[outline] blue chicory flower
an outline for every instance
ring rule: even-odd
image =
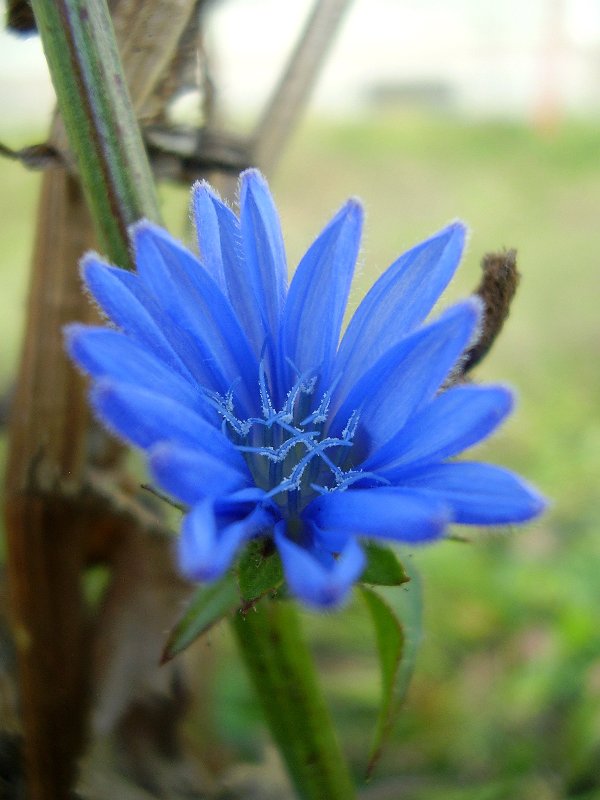
[[[278,216],[265,179],[254,169],[241,174],[239,219],[205,182],[193,186],[193,209],[201,256],[200,260],[159,227],[143,220],[132,228],[137,274],[108,265],[91,253],[81,263],[85,284],[115,328],[70,326],[67,333],[69,354],[94,380],[90,400],[99,418],[118,436],[146,451],[152,477],[165,491],[189,507],[179,542],[179,568],[190,580],[211,581],[223,576],[244,544],[254,537],[270,537],[280,553],[289,590],[308,605],[324,608],[341,604],[366,567],[360,541],[364,537],[412,543],[441,538],[450,523],[489,525],[527,521],[541,512],[545,503],[539,494],[511,472],[495,466],[453,458],[489,435],[512,409],[512,394],[503,386],[443,385],[477,332],[482,309],[477,297],[458,303],[431,322],[423,322],[454,273],[462,253],[466,229],[456,222],[404,254],[380,277],[359,306],[340,341],[340,333],[360,241],[363,213],[359,202],[350,199],[332,219],[301,260],[288,289],[285,251]]]

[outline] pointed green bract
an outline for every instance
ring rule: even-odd
[[[227,575],[218,582],[211,584],[203,584],[196,590],[184,615],[171,631],[163,652],[161,663],[167,662],[184,650],[222,618],[239,607],[240,603],[239,591],[234,576]]]
[[[266,549],[270,543],[265,539],[259,539],[250,544],[240,559],[238,573],[239,588],[242,599],[246,601],[256,600],[268,593],[279,588],[283,583],[284,578],[281,560],[277,552],[273,548],[268,553]]]
[[[398,619],[388,605],[376,592],[363,586],[361,592],[372,618],[375,630],[381,673],[382,695],[374,740],[371,749],[366,774],[367,778],[370,777],[380,757],[383,746],[388,736],[398,704],[398,698],[396,688],[396,681],[403,653],[405,639],[402,627]]]
[[[385,596],[364,586],[359,587],[373,621],[381,670],[382,695],[374,739],[371,748],[366,771],[367,779],[371,776],[378,762],[406,693],[412,674],[420,638],[421,622],[421,598],[420,583],[416,575],[410,575],[410,587],[402,589],[395,588],[381,591]]]
[[[409,581],[410,579],[401,563],[390,548],[381,546],[369,541],[364,546],[365,553],[367,558],[367,566],[361,577],[361,583],[380,586],[399,586]]]

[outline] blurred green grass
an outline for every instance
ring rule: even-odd
[[[371,283],[401,251],[459,216],[472,229],[467,253],[445,303],[462,296],[479,281],[479,260],[485,251],[517,247],[522,281],[508,325],[477,377],[518,387],[518,412],[493,441],[480,447],[478,456],[518,469],[552,498],[553,508],[544,519],[522,530],[473,533],[473,544],[446,543],[404,553],[422,571],[427,621],[416,676],[393,739],[379,766],[378,777],[410,776],[414,782],[401,790],[403,799],[551,800],[600,798],[600,504],[598,486],[600,471],[600,348],[599,297],[600,131],[594,124],[570,123],[546,135],[517,124],[464,122],[396,115],[360,122],[331,123],[310,119],[297,134],[273,182],[292,266],[326,220],[350,194],[363,198],[367,213],[366,234],[351,303],[355,307]],[[363,609],[355,605],[336,617],[307,617],[327,689],[358,776],[366,761],[369,725],[374,724],[378,676],[372,636]],[[37,177],[6,161],[0,162],[2,246],[0,256],[0,382],[5,389],[14,373],[23,309]],[[217,693],[222,702],[219,722],[223,739],[246,749],[258,715],[225,631],[214,634],[216,647],[227,668],[219,671]],[[168,225],[176,235],[186,231],[186,192],[166,186],[162,193]]]

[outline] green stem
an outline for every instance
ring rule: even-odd
[[[160,217],[153,179],[131,103],[119,57],[112,24],[105,0],[31,0],[70,144],[74,152],[87,201],[98,228],[102,243],[111,259],[123,267],[130,264],[127,228],[142,216],[159,222]]]
[[[289,601],[275,601],[265,598],[245,615],[237,614],[233,621],[233,627],[239,647],[262,705],[271,733],[282,754],[299,795],[304,800],[353,800],[355,791],[326,706],[318,684],[313,662],[302,633],[296,607]]]

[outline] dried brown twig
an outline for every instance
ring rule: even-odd
[[[516,255],[516,250],[511,249],[495,253],[489,253],[484,256],[481,263],[483,274],[481,281],[474,293],[483,301],[484,309],[481,331],[476,343],[468,350],[461,366],[461,374],[466,374],[485,358],[501,331],[507,317],[518,286],[520,276],[517,270]]]
[[[90,319],[88,301],[82,294],[76,265],[83,252],[94,244],[93,230],[77,181],[63,169],[54,169],[43,172],[25,337],[10,424],[10,443],[6,481],[7,562],[15,643],[17,647],[22,716],[29,796],[35,800],[60,800],[69,798],[77,759],[84,745],[90,681],[89,613],[82,595],[82,578],[88,559],[90,542],[112,537],[121,524],[110,518],[110,508],[102,515],[80,500],[86,489],[90,424],[82,381],[65,359],[61,330],[68,321]],[[123,44],[134,34],[137,42],[129,42],[125,67],[136,109],[148,119],[155,105],[149,72],[159,81],[169,66],[179,39],[196,7],[196,0],[155,0],[118,0],[114,16]],[[144,37],[134,23],[152,12],[162,14],[162,24],[154,17],[154,38]],[[48,144],[59,152],[67,152],[61,122],[56,121]],[[113,448],[111,462],[119,453]]]

